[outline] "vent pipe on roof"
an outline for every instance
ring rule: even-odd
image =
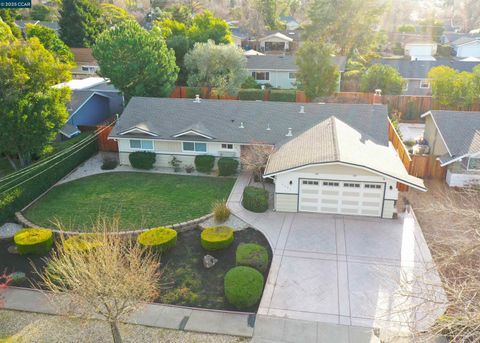
[[[304,114],[305,112],[305,106],[301,105],[300,108],[299,112],[300,114]]]
[[[197,94],[196,93],[194,101],[192,102],[196,103],[200,103],[201,101],[200,96],[201,95]]]
[[[270,125],[268,122],[266,130],[269,131],[271,130]]]
[[[293,136],[292,132],[292,128],[288,128],[288,132],[287,132],[286,136],[289,137]]]
[[[242,122],[241,121],[239,128],[243,129],[244,127],[244,123]]]

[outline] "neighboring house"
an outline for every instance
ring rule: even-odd
[[[402,94],[406,95],[429,96],[432,94],[430,82],[428,78],[428,74],[431,69],[438,66],[448,66],[461,72],[462,71],[472,72],[473,68],[480,63],[477,61],[461,61],[443,58],[440,58],[434,61],[427,61],[399,59],[385,59],[373,60],[371,64],[380,64],[389,65],[398,70],[402,77],[406,80],[406,84]]]
[[[252,49],[255,44],[251,42],[249,32],[235,25],[239,24],[236,22],[231,22],[229,25],[233,40],[234,45],[238,47],[243,48],[247,50]]]
[[[58,22],[48,21],[27,20],[17,20],[16,19],[15,24],[23,33],[24,34],[26,33],[25,30],[27,24],[29,24],[41,26],[49,28],[53,30],[58,34],[60,29]]]
[[[266,55],[262,53],[252,49],[250,50],[248,50],[244,52],[244,55],[247,56],[262,56]]]
[[[410,56],[411,60],[428,61],[433,61],[436,59],[433,57],[436,53],[437,49],[437,43],[433,42],[410,42],[405,44],[404,49],[405,56]]]
[[[284,24],[285,24],[286,30],[293,31],[298,29],[299,27],[300,29],[300,25],[293,16],[280,16],[279,20]]]
[[[259,48],[261,52],[276,54],[283,54],[289,52],[293,48],[293,44],[294,39],[280,32],[275,32],[263,37],[258,39],[259,44]]]
[[[296,72],[298,71],[298,67],[295,63],[295,57],[292,55],[281,56],[269,55],[264,56],[247,56],[247,69],[255,80],[260,84],[269,84],[276,88],[296,88]],[[341,76],[345,69],[346,61],[346,56],[337,56],[332,58],[332,62],[337,65],[340,72],[337,89],[340,90]]]
[[[58,88],[63,87],[68,87],[72,89],[71,101],[67,105],[69,116],[66,125],[59,131],[64,137],[69,138],[80,132],[78,126],[95,126],[109,121],[116,115],[122,112],[124,103],[122,93],[118,90],[105,79],[98,77],[92,77],[87,79],[75,80],[53,86]]]
[[[351,104],[306,104],[255,101],[231,101],[133,97],[108,137],[118,142],[120,164],[129,165],[129,154],[136,151],[150,151],[156,154],[155,167],[170,167],[169,163],[174,157],[182,161],[182,166],[193,165],[196,156],[204,154],[212,155],[218,158],[224,156],[239,158],[248,151],[253,144],[262,144],[274,147],[274,152],[269,158],[264,177],[273,179],[275,186],[274,206],[276,211],[299,212],[315,212],[393,218],[398,197],[397,182],[425,191],[423,180],[409,175],[393,147],[389,142],[387,130],[388,124],[387,107],[383,105]]]
[[[451,43],[457,57],[459,58],[480,57],[480,36],[465,36],[458,39]]]
[[[455,186],[462,187],[470,185],[474,183],[480,183],[480,112],[452,111],[432,110],[422,115],[425,120],[425,126],[424,137],[428,142],[430,149],[430,154],[438,157],[441,166],[447,167],[446,181],[449,186],[453,187]]]
[[[77,66],[72,69],[72,79],[79,79],[88,78],[96,75],[96,73],[100,68],[97,62],[93,56],[91,48],[70,48],[74,56],[74,60]]]

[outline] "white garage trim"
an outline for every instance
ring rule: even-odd
[[[311,178],[299,178],[298,183],[299,195],[298,197],[297,208],[299,212],[308,212],[366,216],[377,217],[382,217],[384,205],[386,184],[385,182],[377,182],[353,180],[319,179]]]

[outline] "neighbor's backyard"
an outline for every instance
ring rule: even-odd
[[[116,172],[90,176],[60,185],[54,188],[26,211],[25,216],[31,221],[37,225],[50,228],[57,219],[66,229],[73,230],[88,230],[99,216],[108,218],[119,217],[121,230],[132,230],[162,226],[186,221],[211,213],[212,205],[216,200],[227,199],[235,181],[233,178],[224,178],[129,172]]]

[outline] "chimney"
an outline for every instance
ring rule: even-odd
[[[300,114],[304,114],[305,112],[305,106],[301,105],[300,108],[299,112]]]
[[[192,102],[196,103],[200,103],[201,101],[200,96],[201,95],[197,94],[196,93],[194,101]]]
[[[286,135],[288,137],[292,137],[293,136],[292,132],[292,128],[288,128],[288,131]]]
[[[375,89],[375,92],[373,96],[373,104],[382,104],[382,97],[381,93],[382,93],[381,89]]]

